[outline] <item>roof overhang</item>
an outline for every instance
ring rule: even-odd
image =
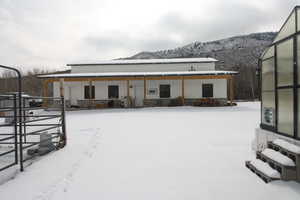
[[[64,78],[73,78],[71,79],[78,78],[129,78],[135,78],[140,77],[138,78],[151,77],[170,77],[201,76],[210,76],[235,75],[239,73],[235,71],[183,71],[181,72],[126,72],[104,73],[80,73],[58,74],[51,74],[39,76],[39,78],[45,79],[49,79],[53,78],[57,79]]]
[[[117,60],[103,61],[95,63],[85,63],[71,64],[67,64],[67,66],[92,66],[111,65],[132,65],[151,64],[175,64],[194,63],[208,63],[219,62],[216,59],[208,57],[209,58],[182,58],[162,59],[129,59]]]

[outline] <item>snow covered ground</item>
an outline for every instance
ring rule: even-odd
[[[44,157],[26,168],[24,173],[18,173],[14,179],[0,186],[0,200],[79,200],[83,199],[128,200],[165,200],[169,199],[188,200],[210,199],[247,200],[284,199],[295,200],[300,200],[300,184],[293,182],[286,182],[278,181],[266,184],[249,170],[244,165],[245,160],[253,158],[254,154],[251,150],[251,141],[254,136],[254,128],[258,126],[259,120],[259,103],[239,103],[238,107],[214,108],[186,107],[164,108],[122,109],[67,112],[68,147]]]

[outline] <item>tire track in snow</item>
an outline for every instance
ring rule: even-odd
[[[82,152],[81,158],[75,162],[72,166],[70,171],[63,177],[56,182],[50,185],[45,191],[41,192],[32,199],[34,200],[51,200],[56,192],[60,190],[64,192],[67,192],[71,182],[73,182],[74,176],[76,173],[80,168],[82,164],[86,162],[86,160],[91,158],[94,154],[100,143],[101,136],[100,132],[100,128],[96,128],[98,129],[83,129],[79,130],[82,132],[86,132],[95,131],[93,135],[89,140],[86,150]]]

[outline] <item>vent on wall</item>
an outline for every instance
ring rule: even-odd
[[[263,110],[262,115],[263,113],[263,119],[262,119],[264,124],[271,126],[274,126],[275,112],[273,108],[268,107],[264,107]]]

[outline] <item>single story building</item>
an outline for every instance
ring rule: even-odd
[[[215,68],[216,59],[210,58],[178,58],[176,59],[150,59],[128,60],[116,60],[85,64],[68,64],[71,68],[71,72],[63,74],[52,74],[40,76],[44,81],[44,86],[45,96],[48,96],[47,92],[48,84],[53,83],[53,93],[54,97],[64,96],[66,100],[66,105],[70,107],[94,107],[98,108],[107,107],[129,107],[162,106],[191,105],[211,103],[222,105],[232,104],[233,98],[233,76],[238,72],[230,71],[216,71]]]

